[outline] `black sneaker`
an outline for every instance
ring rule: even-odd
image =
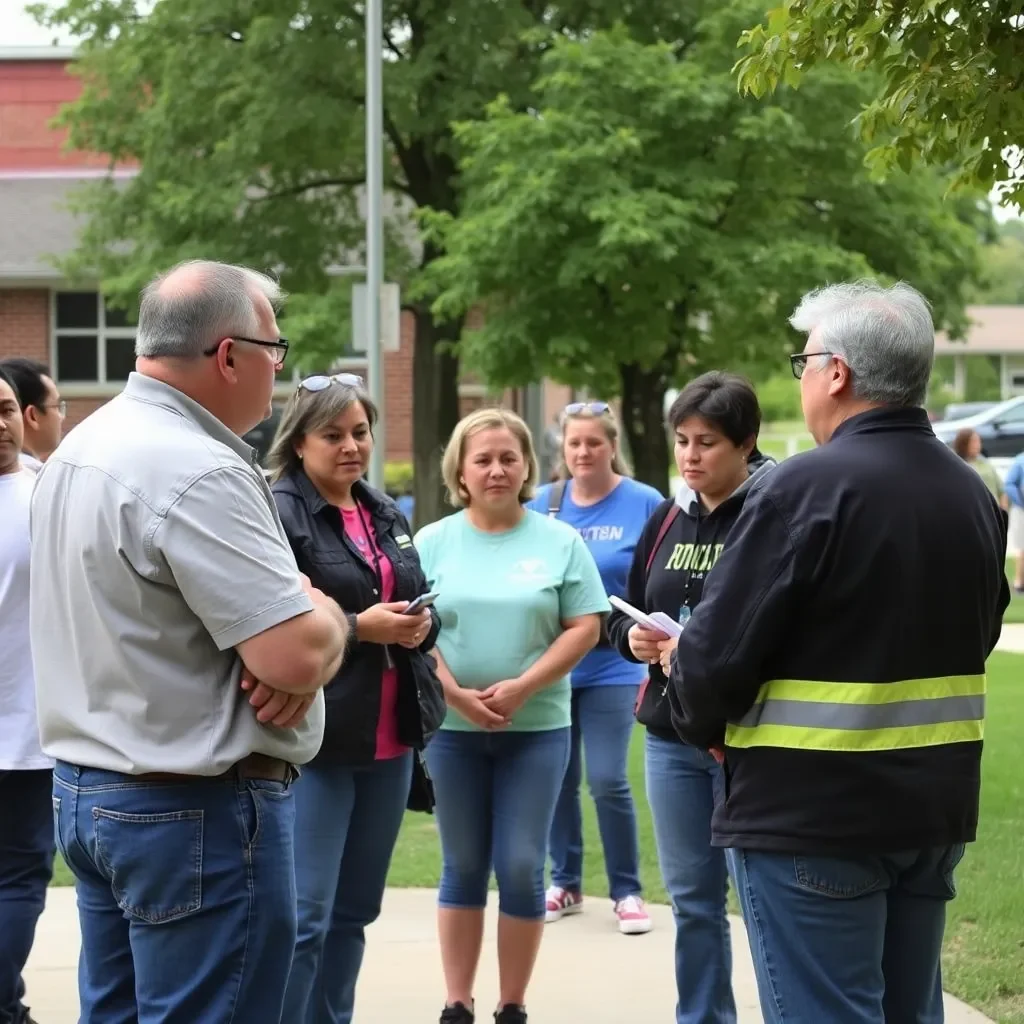
[[[441,1014],[439,1024],[474,1024],[475,1020],[475,1015],[472,1009],[467,1008],[462,1002],[458,1002],[453,1005],[444,1007]]]
[[[527,1015],[524,1007],[514,1004],[505,1004],[500,1011],[496,1011],[494,1015],[495,1024],[527,1024]]]

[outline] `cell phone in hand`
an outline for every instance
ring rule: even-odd
[[[439,595],[436,591],[420,595],[414,599],[401,614],[407,615],[416,614],[433,605]]]

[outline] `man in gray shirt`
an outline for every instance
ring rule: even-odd
[[[248,269],[207,262],[180,264],[148,285],[141,296],[136,369],[123,392],[70,433],[41,470],[31,505],[31,631],[42,747],[55,760],[53,801],[58,849],[76,877],[82,937],[80,988],[82,1024],[228,1024],[278,1024],[296,933],[291,784],[297,766],[315,756],[323,736],[323,684],[337,672],[348,631],[341,609],[299,574],[266,483],[241,435],[268,416],[275,377],[288,351],[274,317],[281,294],[275,282]]]

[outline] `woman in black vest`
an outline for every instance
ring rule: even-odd
[[[295,862],[298,908],[298,939],[282,1018],[290,1024],[336,1024],[351,1021],[356,983],[365,945],[364,930],[379,914],[389,864],[407,802],[418,755],[445,715],[444,699],[429,651],[434,646],[440,625],[430,608],[404,615],[407,604],[428,590],[407,522],[389,497],[367,485],[362,479],[370,460],[377,412],[357,375],[307,377],[294,393],[284,413],[268,457],[275,500],[301,572],[346,610],[351,638],[337,676],[326,688],[326,728],[322,749],[295,784]]]

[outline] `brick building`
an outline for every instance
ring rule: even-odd
[[[65,134],[49,126],[62,105],[77,98],[81,83],[66,70],[73,51],[57,47],[0,49],[0,359],[12,355],[30,356],[49,365],[68,404],[67,431],[120,390],[134,364],[134,330],[121,312],[105,307],[99,288],[70,287],[55,268],[52,259],[74,250],[79,225],[67,206],[69,194],[87,178],[107,174],[107,159],[96,154],[64,151]],[[414,318],[402,313],[400,348],[383,355],[387,460],[408,461],[412,456],[412,371]],[[546,425],[569,397],[568,389],[547,385],[542,392],[543,421]],[[460,388],[464,410],[485,402],[488,396],[483,386],[465,381]],[[345,360],[346,368],[366,375],[365,357],[355,355]],[[523,396],[512,393],[504,396],[511,405],[522,407]],[[117,175],[132,175],[129,166],[114,171]],[[291,386],[282,383],[280,391],[283,398]]]

